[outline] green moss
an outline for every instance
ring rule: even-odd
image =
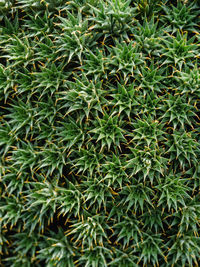
[[[200,259],[200,201],[199,197],[200,177],[199,99],[200,91],[199,1],[143,0],[132,1],[128,0],[71,0],[67,2],[63,0],[2,0],[0,4],[0,191],[0,265],[6,267],[51,266],[62,267],[85,266],[89,267],[180,266],[198,266]]]

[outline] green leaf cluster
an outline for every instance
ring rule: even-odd
[[[200,199],[199,195],[200,181],[200,126],[200,65],[199,60],[200,54],[199,35],[200,2],[196,0],[104,0],[68,0],[0,0],[0,203],[0,266],[11,267],[76,267],[115,267],[154,266],[191,267],[200,265]]]

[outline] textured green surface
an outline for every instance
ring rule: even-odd
[[[172,266],[176,267],[197,266],[200,262],[200,170],[199,161],[200,155],[199,120],[200,78],[200,32],[199,27],[200,1],[169,1],[141,0],[135,1],[115,0],[109,1],[87,0],[75,0],[66,2],[62,0],[0,0],[0,199],[0,265],[12,267],[44,266],[69,267],[97,267]]]

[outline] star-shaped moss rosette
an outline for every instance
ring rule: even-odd
[[[0,0],[0,203],[0,265],[7,267],[41,267],[45,266],[70,267],[145,267],[154,266],[191,267],[200,265],[200,206],[199,202],[200,172],[199,162],[200,156],[200,124],[199,102],[200,96],[199,29],[200,1],[196,0],[104,0],[4,0]]]

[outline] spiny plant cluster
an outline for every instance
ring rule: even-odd
[[[177,267],[200,266],[200,166],[199,108],[200,90],[200,32],[199,28],[200,16],[200,2],[183,0],[68,0],[0,0],[0,202],[0,265],[12,267],[71,267],[75,266],[96,267],[172,266]]]

